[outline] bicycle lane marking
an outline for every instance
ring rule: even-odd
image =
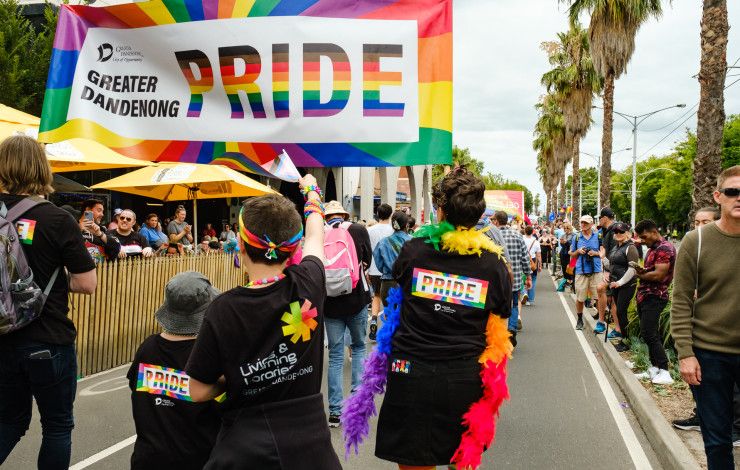
[[[617,426],[624,443],[637,470],[651,470],[652,466],[649,461],[645,452],[632,427],[629,423],[623,409],[619,406],[617,398],[601,366],[596,359],[584,336],[579,331],[575,330],[576,318],[566,300],[563,292],[557,292],[557,283],[554,278],[551,278],[556,288],[556,292],[561,302],[568,321],[571,325],[580,345],[595,376]]]
[[[134,444],[137,436],[134,435],[99,452],[85,459],[78,463],[71,466],[68,470],[82,470],[108,457],[113,454]]]

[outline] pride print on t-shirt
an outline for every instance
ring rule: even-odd
[[[417,268],[413,268],[412,295],[450,303],[459,304],[479,308],[484,308],[488,287],[488,281],[481,280],[469,277]]]

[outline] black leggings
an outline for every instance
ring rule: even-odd
[[[636,283],[632,282],[620,287],[612,290],[612,294],[616,307],[616,319],[619,325],[620,330],[623,336],[627,337],[628,313],[628,309],[636,289]]]
[[[551,262],[551,247],[549,246],[542,246],[541,249],[542,257],[542,261],[545,266]]]

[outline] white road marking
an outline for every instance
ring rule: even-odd
[[[575,331],[576,317],[571,310],[562,292],[556,292],[562,304],[568,320],[592,369],[602,392],[605,398],[619,431],[636,469],[641,470],[651,470],[652,467],[623,410],[618,404],[617,398],[603,370],[597,360],[583,335],[591,332]]]
[[[83,389],[79,393],[80,397],[89,396],[93,396],[128,388],[129,385],[126,376],[119,376],[98,382]],[[97,389],[106,384],[111,384],[99,390]]]
[[[117,371],[122,369],[126,369],[130,367],[130,362],[117,367],[81,378],[76,382],[80,383],[109,374]]]
[[[76,464],[71,466],[69,470],[81,470],[86,468],[131,445],[135,443],[137,435],[134,435],[91,456]]]

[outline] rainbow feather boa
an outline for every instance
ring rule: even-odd
[[[481,399],[473,404],[461,419],[466,427],[459,446],[450,461],[460,469],[475,469],[480,465],[482,454],[493,443],[497,416],[502,402],[509,397],[506,381],[506,365],[512,351],[506,320],[491,313],[488,320],[486,331],[486,348],[480,357],[483,394]],[[387,300],[388,306],[385,310],[386,319],[377,334],[377,347],[366,361],[361,385],[345,402],[343,412],[343,422],[346,456],[353,450],[358,453],[359,444],[369,435],[369,419],[378,413],[374,400],[375,395],[384,393],[387,382],[388,363],[392,347],[392,337],[399,325],[403,293],[399,286],[390,291]],[[426,225],[413,235],[419,238],[425,238],[439,250],[441,245],[443,250],[466,255],[480,254],[484,251],[495,253],[503,259],[501,248],[478,230],[454,227],[446,221],[436,225]]]

